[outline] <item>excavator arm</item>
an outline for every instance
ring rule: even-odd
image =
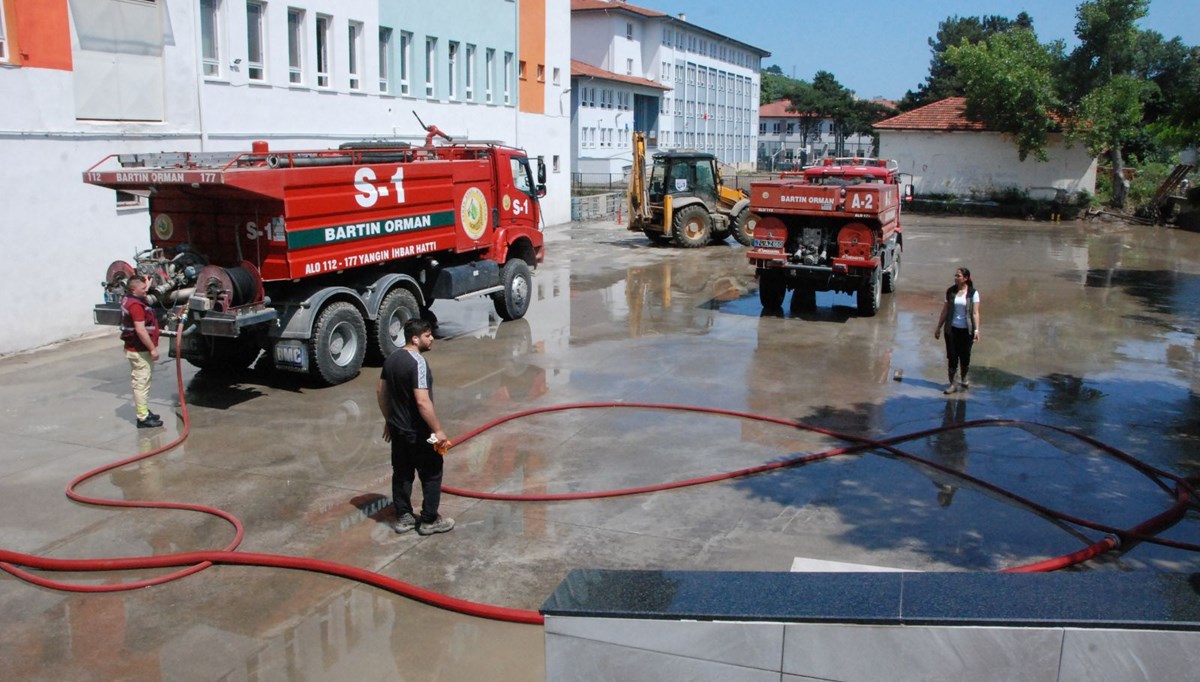
[[[632,135],[632,163],[628,195],[631,228],[646,224],[651,218],[647,185],[646,180],[646,138],[644,132],[634,131]]]

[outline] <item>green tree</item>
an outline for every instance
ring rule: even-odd
[[[1083,141],[1093,154],[1107,153],[1111,162],[1113,190],[1112,205],[1124,209],[1128,186],[1124,175],[1125,159],[1123,147],[1131,140],[1141,135],[1145,112],[1144,101],[1154,96],[1156,86],[1151,86],[1138,75],[1139,59],[1138,47],[1145,45],[1143,33],[1134,23],[1148,14],[1149,0],[1087,0],[1077,7],[1075,32],[1081,43],[1067,59],[1067,72],[1071,77],[1064,88],[1072,102],[1070,121],[1073,137]]]
[[[1166,84],[1160,83],[1160,88],[1163,92],[1161,114],[1152,126],[1161,142],[1176,148],[1191,147],[1200,149],[1200,47],[1192,47]]]
[[[1050,130],[1055,128],[1054,113],[1060,106],[1056,93],[1054,74],[1057,46],[1046,46],[1039,43],[1033,30],[1021,28],[992,35],[987,41],[973,45],[965,40],[958,46],[946,49],[946,61],[958,70],[966,100],[966,116],[972,120],[984,122],[990,129],[1012,136],[1017,146],[1019,158],[1023,161],[1031,154],[1039,161],[1047,160],[1046,147]]]
[[[844,142],[849,124],[855,115],[855,100],[854,92],[848,89],[839,82],[833,74],[827,71],[821,70],[814,75],[812,86],[816,94],[824,118],[831,120],[835,137],[835,155],[844,155]]]
[[[957,67],[947,61],[945,54],[948,48],[960,46],[964,40],[973,45],[982,43],[995,34],[1018,28],[1033,29],[1033,20],[1026,12],[1021,12],[1015,20],[996,15],[981,17],[965,17],[951,16],[939,24],[936,38],[926,39],[933,54],[930,63],[930,70],[925,82],[919,85],[916,91],[909,90],[898,104],[899,111],[908,111],[948,97],[965,95],[964,84],[959,76]]]
[[[797,114],[796,121],[801,138],[802,147],[807,148],[808,142],[819,129],[822,122],[826,118],[824,97],[810,83],[803,81],[793,81],[792,85],[784,94],[784,98],[789,101],[788,111]]]
[[[760,104],[766,104],[785,99],[787,91],[802,82],[784,75],[781,68],[777,65],[772,65],[763,70],[760,92]]]

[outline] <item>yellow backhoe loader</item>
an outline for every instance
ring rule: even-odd
[[[741,244],[749,247],[752,243],[755,219],[749,209],[749,199],[744,192],[723,186],[716,158],[712,154],[690,151],[671,151],[656,153],[647,179],[645,133],[633,132],[633,163],[630,176],[628,229],[643,232],[654,243],[672,242],[688,249],[721,242],[731,235]]]

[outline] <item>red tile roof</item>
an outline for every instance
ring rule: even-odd
[[[619,9],[624,10],[647,17],[664,17],[669,16],[664,13],[632,5],[622,1],[594,0],[572,0],[571,7],[571,11],[606,10],[610,10]]]
[[[620,75],[577,60],[571,60],[571,77],[587,77],[615,81],[638,86],[649,87],[669,91],[674,88],[643,78],[629,75]]]
[[[872,126],[877,129],[898,130],[920,130],[943,131],[967,130],[982,131],[988,129],[984,124],[967,119],[965,115],[965,97],[950,97],[876,123]]]
[[[759,110],[759,115],[760,119],[765,117],[774,118],[798,118],[802,113],[798,111],[787,111],[791,104],[790,100],[785,100],[787,99],[760,105]]]
[[[759,110],[759,118],[797,118],[801,116],[803,112],[797,111],[789,111],[788,109],[791,105],[790,100],[784,99],[778,101],[760,105]],[[883,99],[874,99],[870,101],[895,109],[894,103],[889,100]]]

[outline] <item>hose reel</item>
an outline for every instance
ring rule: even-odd
[[[213,311],[226,312],[236,307],[264,301],[264,294],[261,275],[256,267],[248,261],[243,261],[240,266],[229,268],[213,265],[205,266],[197,275],[195,295],[211,301]]]

